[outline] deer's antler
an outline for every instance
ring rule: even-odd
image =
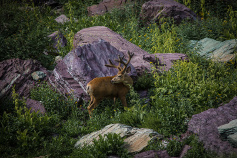
[[[128,54],[129,58],[127,62],[126,63],[122,60],[124,60],[124,56],[122,57],[121,58],[119,54],[118,57],[119,58],[114,60],[120,63],[119,64],[118,66],[114,65],[110,59],[109,58],[109,63],[111,64],[106,64],[104,65],[108,67],[112,67],[116,68],[123,73],[125,72],[128,65],[130,61],[134,54],[135,53],[130,53],[128,50]],[[125,67],[121,67],[121,64],[125,65],[123,66]]]

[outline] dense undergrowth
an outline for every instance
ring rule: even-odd
[[[199,40],[206,37],[218,40],[237,39],[237,33],[237,5],[231,7],[217,0],[214,7],[209,5],[213,0],[204,1],[200,0],[190,1],[181,1],[202,17],[200,21],[192,22],[184,22],[177,26],[173,24],[172,20],[164,19],[159,27],[155,24],[143,26],[138,18],[142,1],[136,2],[135,6],[129,5],[122,9],[116,9],[109,13],[100,16],[88,17],[86,7],[99,2],[95,0],[85,2],[76,0],[66,1],[61,0],[65,14],[70,18],[70,22],[63,25],[53,21],[58,15],[55,10],[47,7],[35,6],[28,3],[2,2],[0,9],[0,61],[12,58],[31,59],[39,60],[47,69],[53,69],[54,56],[41,53],[46,49],[51,51],[51,43],[46,36],[59,29],[65,36],[68,42],[67,46],[60,49],[59,54],[64,56],[73,48],[73,37],[76,32],[84,28],[95,26],[105,26],[120,34],[129,41],[135,44],[150,53],[167,53],[174,52],[188,54],[190,61],[177,61],[170,71],[160,73],[154,68],[152,73],[147,73],[139,79],[127,96],[128,108],[124,109],[119,101],[114,106],[111,100],[104,100],[93,112],[93,118],[89,119],[87,109],[88,103],[79,104],[72,99],[63,97],[44,83],[31,91],[31,98],[42,102],[46,108],[47,114],[31,113],[25,106],[25,101],[16,94],[13,88],[13,101],[0,106],[0,155],[4,157],[34,157],[38,156],[55,157],[97,157],[103,157],[110,155],[118,155],[122,157],[133,157],[123,147],[123,139],[116,135],[108,135],[107,139],[101,138],[92,145],[75,149],[74,145],[81,136],[100,129],[111,123],[121,123],[137,127],[150,128],[168,137],[172,135],[178,136],[187,130],[187,123],[193,115],[227,102],[235,96],[237,91],[237,81],[236,59],[226,63],[215,63],[198,55],[195,51],[189,50],[189,40]],[[189,144],[192,148],[186,157],[217,157],[214,153],[204,150],[203,145],[197,141],[197,137],[193,136],[182,142],[173,139],[166,148],[171,156],[176,156],[185,144]],[[150,144],[145,150],[153,150],[164,149],[158,140]],[[137,90],[149,89],[149,99],[140,99]]]

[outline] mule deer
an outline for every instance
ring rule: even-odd
[[[122,57],[118,56],[119,59],[114,61],[120,62],[118,66],[114,65],[110,59],[109,60],[109,65],[107,64],[104,66],[111,67],[119,69],[117,75],[113,76],[101,77],[95,78],[88,83],[86,88],[87,92],[90,96],[90,103],[88,107],[87,108],[90,116],[90,118],[92,114],[92,110],[96,108],[100,101],[104,99],[105,98],[114,98],[114,103],[116,100],[116,98],[120,98],[121,101],[124,107],[127,107],[126,96],[130,88],[133,84],[133,80],[132,79],[128,74],[131,70],[131,66],[127,67],[130,61],[134,54],[129,52],[128,53],[129,59],[125,64],[124,60],[123,62],[124,56]],[[121,65],[122,63],[124,66],[123,68]]]

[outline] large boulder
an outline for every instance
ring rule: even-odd
[[[143,148],[147,146],[149,141],[153,139],[159,139],[163,137],[158,133],[154,131],[151,129],[140,128],[136,128],[129,126],[121,124],[111,124],[106,126],[102,129],[86,135],[81,138],[80,139],[75,145],[75,147],[82,146],[85,144],[89,145],[92,144],[94,139],[98,140],[100,135],[104,136],[106,134],[112,133],[121,134],[119,135],[123,138],[125,138],[124,142],[126,142],[126,148],[127,148],[129,152],[138,152],[142,150]]]
[[[198,16],[191,10],[184,5],[177,2],[173,0],[154,0],[146,2],[142,5],[142,9],[140,15],[140,19],[143,23],[148,24],[155,22],[155,23],[159,23],[159,20],[162,18],[173,18],[175,23],[178,24],[179,24],[184,20],[197,20],[198,18]]]
[[[131,63],[135,68],[138,74],[139,75],[143,73],[145,71],[150,71],[151,67],[150,61],[151,62],[155,64],[162,65],[160,68],[163,70],[163,69],[168,70],[172,67],[173,63],[173,61],[178,60],[187,60],[187,55],[178,53],[162,53],[150,54],[143,50],[139,47],[123,38],[122,36],[114,32],[110,29],[106,27],[102,26],[96,26],[94,27],[86,28],[81,30],[75,34],[73,44],[75,49],[76,48],[87,44],[91,44],[94,41],[96,41],[100,39],[107,41],[114,47],[121,52],[127,57],[127,51],[134,53],[134,57],[132,58]]]
[[[207,57],[205,58],[210,58],[214,61],[227,62],[234,59],[236,55],[235,54],[236,50],[237,51],[236,47],[237,45],[237,40],[235,39],[227,40],[222,42],[209,38],[205,38],[199,41],[193,40],[189,41],[191,42],[190,46],[194,49],[198,48],[198,53],[202,56]]]
[[[224,105],[217,108],[215,108],[209,109],[201,113],[192,116],[192,117],[188,124],[188,131],[196,134],[199,136],[199,140],[203,143],[205,148],[220,154],[227,153],[233,153],[231,152],[237,153],[237,148],[233,148],[229,142],[221,140],[218,130],[218,127],[222,125],[226,124],[233,120],[237,118],[237,97],[234,97],[230,102]]]
[[[30,96],[30,90],[36,85],[36,81],[34,81],[32,76],[31,75],[32,73],[36,71],[40,71],[49,76],[49,73],[38,61],[29,59],[29,60],[13,59],[11,59],[0,62],[0,79],[1,77],[0,84],[0,99],[3,99],[11,96],[12,88],[14,85],[16,93],[18,93],[20,97],[26,97],[26,98]],[[47,80],[47,77],[45,77],[44,80]]]
[[[110,59],[113,61],[118,58],[118,55],[123,56],[123,54],[107,42],[103,40],[99,40],[87,45],[77,47],[77,48],[67,54],[56,66],[49,80],[52,85],[62,94],[68,94],[78,101],[85,100],[89,99],[85,89],[88,82],[97,77],[113,76],[117,74],[118,70],[115,68],[109,68],[104,65],[109,64],[108,60]],[[132,68],[130,75],[135,78],[137,75],[136,71],[132,64],[128,64]],[[114,64],[118,64],[115,61]]]
[[[105,14],[105,13],[110,11],[115,8],[118,8],[124,5],[129,3],[132,0],[104,0],[102,1],[98,4],[97,5],[93,5],[87,8],[88,14],[90,16],[98,15],[102,15]]]

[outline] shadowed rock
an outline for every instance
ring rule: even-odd
[[[30,89],[32,89],[36,83],[33,79],[31,75],[33,72],[37,71],[41,71],[49,77],[49,73],[38,61],[34,60],[9,59],[4,61],[0,62],[0,79],[1,77],[0,84],[0,99],[2,99],[6,97],[11,97],[12,87],[15,86],[16,93],[21,97],[29,97],[30,93]],[[47,80],[47,77],[45,77],[45,80]]]
[[[129,152],[138,152],[148,145],[148,141],[152,140],[153,139],[162,138],[162,136],[158,133],[152,130],[153,129],[137,128],[133,128],[133,127],[121,124],[110,124],[100,130],[84,136],[75,144],[75,147],[82,146],[84,145],[84,143],[88,145],[89,144],[93,144],[93,139],[99,140],[99,135],[100,135],[104,136],[105,134],[112,133],[121,134],[119,135],[123,138],[124,137],[127,138],[123,141],[126,142],[126,145],[125,145]]]
[[[192,132],[198,135],[199,136],[199,140],[203,142],[205,148],[218,153],[220,154],[223,153],[230,153],[232,152],[237,153],[237,149],[232,147],[230,143],[227,141],[221,141],[220,136],[217,128],[220,126],[230,122],[231,121],[237,118],[237,97],[234,97],[229,103],[224,105],[217,108],[213,108],[205,111],[199,114],[193,115],[191,120],[189,121],[188,126],[188,131]]]
[[[124,5],[129,3],[131,1],[129,0],[104,0],[97,5],[93,5],[87,8],[88,14],[90,16],[98,15],[102,15],[106,13],[107,12],[111,11],[112,9],[122,7]]]
[[[55,31],[55,32],[51,34],[48,36],[53,42],[53,48],[57,50],[59,50],[60,47],[62,47],[66,46],[67,42],[66,38],[65,38],[61,32],[57,31]]]
[[[147,2],[142,5],[142,9],[140,15],[140,20],[146,24],[149,24],[153,22],[158,23],[161,18],[173,18],[175,23],[178,24],[179,24],[184,20],[195,20],[198,18],[196,14],[184,5],[177,2],[173,0],[153,0]]]
[[[44,114],[46,113],[46,111],[44,107],[39,101],[33,100],[28,98],[26,101],[26,106],[29,110],[30,108],[32,113],[34,111],[35,112],[39,111],[39,113]]]

